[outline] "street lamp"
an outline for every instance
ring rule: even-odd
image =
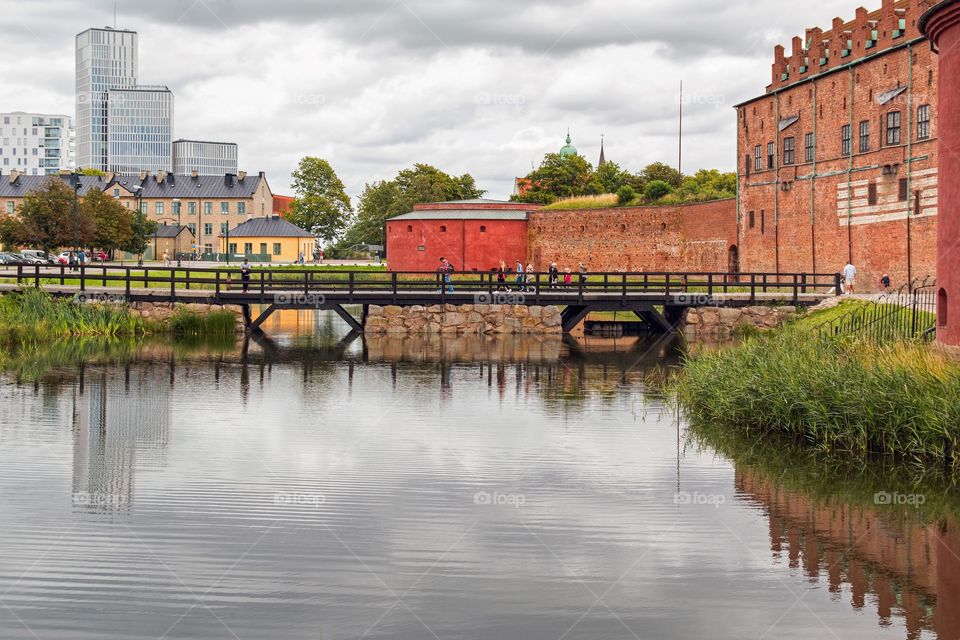
[[[75,264],[78,259],[79,253],[78,245],[79,241],[78,236],[79,232],[78,207],[78,194],[81,187],[81,181],[79,173],[75,171],[72,175],[73,197],[73,235],[74,243],[73,260]]]
[[[141,231],[145,226],[143,223],[145,219],[145,215],[143,211],[143,186],[135,185],[130,189],[137,200],[137,215]],[[140,251],[138,258],[138,266],[143,267],[143,251]]]
[[[175,251],[177,262],[177,266],[179,269],[182,265],[181,259],[180,246],[181,218],[181,201],[178,199],[172,199],[172,205],[175,210],[177,218],[177,234],[175,237]]]

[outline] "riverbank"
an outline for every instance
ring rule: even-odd
[[[197,336],[234,336],[237,324],[235,314],[225,311],[212,311],[202,314],[184,307],[173,308],[163,317],[151,317],[150,313],[142,312],[124,304],[96,303],[82,302],[68,298],[57,298],[40,290],[28,289],[0,297],[0,346],[13,347],[72,338],[140,338],[150,335]]]
[[[678,400],[692,421],[720,428],[791,437],[810,447],[824,451],[887,455],[917,465],[948,464],[957,469],[960,450],[960,365],[923,342],[904,340],[881,344],[868,339],[822,336],[815,329],[824,318],[812,315],[770,335],[747,337],[739,346],[688,356],[674,383]]]

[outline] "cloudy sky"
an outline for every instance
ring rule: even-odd
[[[607,157],[634,171],[655,160],[677,163],[678,84],[682,78],[687,95],[683,167],[686,173],[704,167],[734,170],[736,158],[733,104],[761,93],[769,81],[773,47],[815,25],[828,27],[833,16],[852,18],[857,4],[843,0],[823,0],[800,11],[781,0],[670,0],[158,0],[117,0],[118,26],[140,32],[140,83],[168,85],[176,95],[175,136],[238,142],[241,170],[266,171],[275,192],[287,192],[291,171],[303,155],[318,155],[330,161],[355,197],[367,182],[388,178],[415,162],[430,163],[451,173],[471,172],[492,197],[508,197],[514,176],[525,174],[547,152],[559,150],[568,127],[579,151],[595,164],[602,134],[606,136]],[[7,62],[0,85],[0,109],[74,114],[74,35],[88,27],[113,25],[114,0],[0,0],[0,58]]]

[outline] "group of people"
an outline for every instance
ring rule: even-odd
[[[519,259],[516,264],[515,275],[515,281],[518,291],[535,291],[537,284],[537,272],[533,264],[529,262],[525,267]],[[547,271],[547,284],[550,289],[555,289],[561,286],[568,287],[573,285],[573,275],[571,269],[566,267],[562,275],[556,262],[550,264]],[[510,270],[502,259],[497,270],[498,291],[510,291],[508,284],[510,280]],[[579,281],[585,284],[587,277],[587,268],[581,261],[578,266]]]
[[[842,271],[842,294],[855,295],[857,274],[857,268],[849,261]],[[884,292],[889,292],[892,284],[892,280],[888,273],[884,273],[880,279],[880,286]]]

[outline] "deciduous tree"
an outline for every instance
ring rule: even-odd
[[[332,241],[339,237],[351,222],[352,212],[350,199],[345,190],[345,186],[329,163],[324,159],[313,157],[304,157],[293,174],[293,187],[296,195],[287,218],[290,222],[328,241]]]

